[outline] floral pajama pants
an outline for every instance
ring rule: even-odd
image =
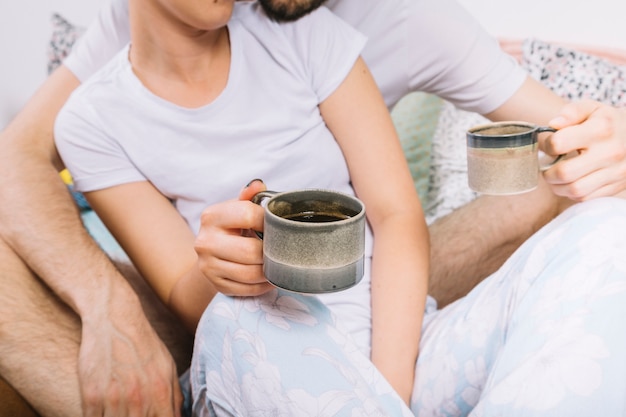
[[[261,297],[248,298],[216,297],[207,309],[199,325],[190,375],[193,397],[193,413],[199,416],[497,416],[626,416],[626,201],[613,198],[603,198],[575,205],[533,236],[496,272],[463,298],[444,308],[425,315],[411,407],[406,406],[346,332],[342,331],[331,313],[316,297],[294,294],[276,290]]]

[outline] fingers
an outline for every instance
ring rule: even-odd
[[[567,160],[559,162],[553,167],[544,172],[544,177],[551,186],[553,192],[557,195],[569,198],[574,201],[584,201],[599,197],[616,195],[626,188],[626,172],[624,172],[622,164],[615,164],[600,168],[593,168],[595,165],[592,160],[583,154]],[[586,172],[586,175],[580,177],[579,172]]]
[[[201,235],[204,228],[217,228],[234,235],[241,235],[241,231],[247,229],[261,230],[263,226],[263,208],[258,205],[244,199],[243,201],[236,200],[232,200],[220,203],[207,207],[201,215],[201,229],[198,235]],[[248,193],[242,191],[242,195]]]
[[[81,346],[78,361],[78,374],[84,415],[88,417],[114,416],[119,417],[169,417],[180,416],[180,408],[182,404],[182,396],[175,363],[173,358],[146,318],[139,304],[129,303],[126,297],[107,299],[107,308],[101,314],[96,306],[87,320],[83,321]]]
[[[262,254],[262,241],[255,237],[246,237],[225,235],[219,236],[214,234],[212,239],[196,240],[196,250],[200,257],[200,261],[207,267],[220,273],[214,272],[216,275],[228,277],[235,275],[241,275],[240,279],[252,283],[257,283],[262,281],[263,277],[260,269],[263,261]]]
[[[207,229],[207,235],[211,234],[212,238],[200,239],[196,240],[196,251],[198,255],[199,268],[202,272],[212,283],[219,292],[228,295],[248,296],[262,294],[269,289],[262,268],[262,241],[256,237],[243,237],[239,235],[227,235],[218,230],[211,231]]]
[[[564,107],[560,115],[551,121],[549,125],[557,130],[557,132],[549,136],[543,143],[542,149],[550,155],[556,155],[567,154],[577,150],[588,149],[593,143],[596,138],[609,138],[613,136],[612,126],[614,125],[613,117],[612,113],[613,109],[596,102],[587,100],[569,104]]]
[[[249,235],[248,230],[263,231],[263,217],[264,211],[262,207],[245,199],[266,188],[262,182],[255,181],[247,187],[239,195],[246,201],[233,200],[211,206],[204,211],[201,217],[201,226],[195,242],[195,249],[198,255],[198,263],[200,270],[219,292],[228,295],[249,296],[262,294],[273,288],[265,278],[262,271],[263,257],[262,241],[255,235]]]
[[[542,174],[556,195],[567,197],[575,201],[582,201],[597,197],[615,195],[626,189],[626,111],[588,100],[565,105],[559,116],[550,122],[551,126],[560,130],[542,141],[542,150],[551,155],[568,154],[567,158],[557,163]]]
[[[570,103],[564,106],[558,116],[553,119],[549,122],[549,126],[559,130],[569,126],[572,126],[580,124],[587,120],[591,114],[603,106],[599,103],[591,100],[581,100],[576,102]]]
[[[274,289],[274,286],[263,277],[263,281],[258,283],[244,282],[242,279],[234,280],[227,277],[219,277],[213,281],[215,286],[219,286],[222,290],[219,291],[226,295],[244,297],[262,295]]]
[[[141,366],[153,366],[153,369],[144,369],[133,376],[127,369],[112,376],[106,388],[83,390],[83,415],[87,417],[181,417],[183,398],[174,365],[172,367],[171,378],[164,379],[158,364],[145,365]]]

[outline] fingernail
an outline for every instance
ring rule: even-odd
[[[263,183],[264,183],[262,179],[258,178],[256,178],[252,180],[248,183],[247,183],[245,187],[247,188],[248,187],[254,182],[257,181]]]

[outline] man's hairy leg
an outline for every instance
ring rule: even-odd
[[[146,415],[171,417],[178,415],[181,398],[175,364],[169,352],[148,321],[136,293],[85,230],[68,191],[57,174],[62,165],[54,146],[53,127],[57,112],[79,81],[62,65],[52,75],[0,136],[0,202],[0,238],[2,242],[2,258],[0,262],[2,297],[21,301],[33,311],[23,313],[20,302],[0,305],[1,313],[0,344],[11,356],[0,354],[1,368],[6,370],[8,380],[45,415],[54,415],[53,406],[65,407],[60,415]],[[82,401],[82,412],[75,414],[76,394]],[[40,374],[37,368],[45,369],[48,378]],[[31,327],[38,319],[43,325]],[[38,363],[30,362],[35,354]],[[16,339],[11,332],[22,335]]]
[[[464,296],[481,281],[499,268],[523,242],[572,203],[567,200],[554,196],[545,182],[541,181],[539,188],[529,193],[510,196],[482,196],[433,223],[430,227],[431,239],[431,254],[429,294],[436,299],[440,308]]]
[[[0,293],[0,374],[41,414],[47,416],[78,416],[82,414],[77,371],[77,361],[80,339],[80,322],[78,316],[55,296],[32,273],[7,245],[0,239],[0,284],[3,289]]]
[[[81,339],[81,325],[79,317],[38,279],[34,275],[4,242],[0,239],[0,284],[4,290],[0,294],[0,374],[15,387],[42,416],[82,416],[80,391],[78,379],[77,364]],[[189,365],[193,340],[179,321],[163,304],[130,264],[117,264],[121,271],[138,294],[147,316],[175,359],[179,373],[184,372]]]

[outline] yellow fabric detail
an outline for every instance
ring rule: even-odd
[[[67,169],[63,169],[59,174],[61,178],[66,185],[72,185],[73,183],[73,181],[71,175]]]

